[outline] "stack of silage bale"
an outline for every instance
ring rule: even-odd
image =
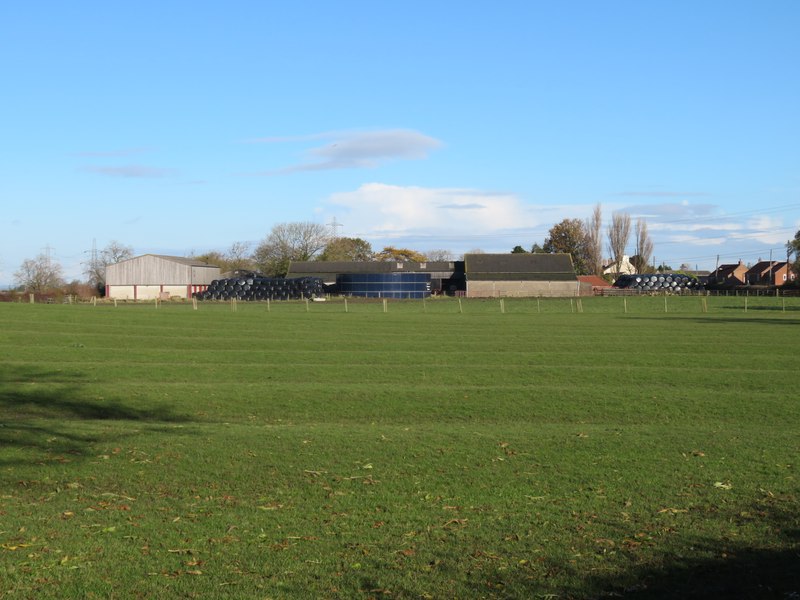
[[[214,280],[205,291],[193,293],[193,297],[199,300],[229,300],[234,299],[246,301],[309,299],[325,296],[325,289],[322,279],[313,277],[291,278],[270,278],[253,275],[226,279]]]
[[[668,273],[661,273],[659,274],[642,274],[620,275],[613,285],[616,288],[623,289],[645,293],[651,292],[656,293],[681,293],[701,290],[702,286],[697,279],[689,275]]]

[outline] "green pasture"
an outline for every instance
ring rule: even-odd
[[[800,417],[797,375],[800,362],[800,298],[633,297],[625,298],[387,301],[238,303],[107,303],[72,305],[0,304],[0,598],[711,598],[794,598],[800,596]]]

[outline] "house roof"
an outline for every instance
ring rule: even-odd
[[[761,275],[772,272],[776,272],[783,268],[788,264],[784,261],[782,262],[772,261],[759,261],[747,271],[748,275],[753,274],[757,274]]]
[[[492,281],[515,280],[540,281],[576,281],[576,276],[570,254],[523,253],[515,254],[467,254],[464,261],[467,280],[488,280]]]
[[[607,258],[603,259],[603,264],[601,265],[603,269],[607,269],[607,268],[625,265],[632,265],[629,255],[624,255],[618,260],[620,261],[615,261],[614,258]]]
[[[596,275],[580,275],[576,278],[582,283],[586,283],[592,285],[592,287],[599,287],[608,288],[613,287],[611,284],[601,277]]]
[[[723,264],[718,267],[712,274],[718,277],[725,277],[732,274],[739,269],[746,269],[744,264],[740,261],[739,263],[733,264]]]

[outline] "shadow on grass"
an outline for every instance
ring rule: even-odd
[[[591,599],[622,598],[632,600],[713,599],[752,600],[769,599],[792,600],[800,599],[800,518],[793,505],[791,509],[775,507],[769,512],[761,512],[765,543],[757,548],[734,539],[717,540],[696,536],[685,538],[683,549],[654,554],[646,564],[633,565],[614,574],[600,576],[578,571],[573,566],[551,563],[553,572],[568,573],[575,584],[566,589],[548,589],[546,578],[527,579],[510,576],[507,571],[483,577],[475,589],[482,597],[501,598],[534,598]],[[504,591],[499,593],[488,592],[484,584],[487,580],[500,582]]]
[[[599,597],[612,596],[639,600],[720,598],[739,599],[776,599],[787,600],[800,598],[800,520],[796,513],[775,508],[764,516],[764,530],[769,536],[769,547],[754,547],[728,539],[724,541],[701,539],[694,540],[685,555],[671,554],[659,557],[658,566],[639,567],[626,574],[627,585],[611,579],[588,579],[589,587]]]
[[[673,313],[669,316],[676,316],[687,317],[698,323],[707,323],[711,324],[720,323],[734,323],[738,324],[747,323],[760,324],[785,327],[795,325],[800,325],[800,319],[792,317],[790,318],[780,318],[750,315],[744,313],[740,316],[694,316],[678,313]],[[639,319],[663,321],[663,316],[629,315],[630,319]]]
[[[63,454],[80,457],[88,445],[125,436],[118,431],[113,435],[110,428],[82,426],[94,421],[117,421],[156,424],[188,422],[189,416],[177,414],[166,406],[144,409],[128,406],[118,399],[93,399],[87,394],[88,385],[79,374],[44,370],[29,367],[15,368],[0,365],[0,445],[3,449],[38,450],[54,455]],[[0,465],[42,462],[41,456],[25,458],[29,454],[4,452],[0,457]]]

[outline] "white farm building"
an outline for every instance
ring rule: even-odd
[[[213,280],[220,278],[220,268],[195,259],[161,255],[147,254],[106,266],[106,297],[115,299],[138,300],[167,299],[171,297],[190,298],[194,292],[204,291]]]

